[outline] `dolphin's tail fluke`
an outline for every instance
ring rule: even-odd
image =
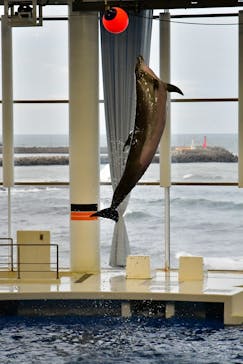
[[[116,209],[109,207],[111,208],[107,208],[99,211],[91,215],[92,216],[97,216],[105,218],[111,219],[116,222],[118,222],[119,218],[119,215],[117,211],[118,210],[114,210]]]
[[[166,88],[168,92],[176,92],[182,95],[184,95],[183,93],[178,87],[171,84],[168,84],[167,82],[166,87]]]

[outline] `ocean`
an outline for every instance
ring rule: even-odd
[[[206,267],[218,269],[243,269],[243,226],[242,222],[243,200],[243,191],[236,186],[171,186],[171,267],[178,267],[178,257],[183,254],[200,255],[204,257]],[[69,193],[68,186],[15,186],[12,190],[11,196],[12,216],[12,234],[15,240],[17,230],[51,230],[52,243],[58,243],[60,248],[60,267],[69,268]],[[138,185],[132,191],[127,209],[125,213],[125,220],[131,248],[131,254],[150,255],[152,268],[162,268],[164,264],[164,190],[160,186]],[[172,181],[233,182],[237,182],[237,163],[177,163],[172,165]],[[15,170],[15,181],[68,181],[68,166],[17,166]],[[100,242],[101,256],[101,266],[108,268],[114,222],[104,219],[100,221],[101,238]],[[208,145],[224,146],[233,153],[237,153],[237,140],[236,135],[207,135]],[[1,212],[0,227],[0,237],[7,236],[7,190],[0,188],[0,208]],[[49,137],[48,142],[44,135],[33,139],[36,146],[66,146],[68,140],[67,136]],[[100,192],[100,207],[108,207],[112,197],[112,189],[110,185],[101,185]],[[182,135],[176,137],[176,145],[189,145],[194,138],[194,144],[200,144],[203,140],[203,135]],[[143,181],[159,181],[159,164],[151,164],[144,176]],[[100,169],[101,180],[106,182],[110,180],[108,164],[101,164]],[[31,146],[30,137],[21,136],[22,146]]]

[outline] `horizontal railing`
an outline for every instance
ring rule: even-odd
[[[174,99],[170,99],[172,103],[187,103],[220,102],[237,102],[240,100],[237,98],[178,98]],[[238,186],[238,182],[202,182],[204,181],[196,182],[172,181],[171,184],[173,186],[230,186]],[[43,99],[42,100],[38,99],[34,100],[24,99],[17,100],[13,100],[15,104],[61,104],[68,104],[70,100],[66,99],[55,99],[51,100]],[[40,182],[30,181],[22,182],[15,182],[15,186],[68,186],[70,182],[54,181],[55,182],[50,181]],[[137,185],[142,185],[159,186],[161,182],[157,181],[140,181]],[[111,182],[101,181],[99,185],[111,185]],[[100,99],[98,103],[104,103],[104,100]],[[0,186],[4,183],[0,182]],[[0,103],[2,103],[2,100],[0,100]]]
[[[13,239],[9,238],[0,238],[1,241],[6,240],[11,240],[11,244],[5,243],[0,243],[0,249],[3,247],[10,247],[11,254],[10,257],[11,272],[17,272],[17,278],[20,279],[21,277],[21,273],[56,273],[56,279],[60,278],[59,277],[59,248],[58,244],[42,244],[28,243],[14,244]],[[56,252],[55,257],[55,262],[51,262],[53,261],[50,255],[50,261],[40,262],[32,261],[34,262],[29,262],[21,261],[21,247],[29,248],[38,247],[46,247],[55,248]],[[43,266],[47,265],[55,267],[55,270],[40,270],[36,269],[24,270],[20,266]],[[8,272],[9,263],[1,262],[2,255],[0,250],[0,263],[1,269],[6,268]],[[14,260],[14,256],[16,257],[16,261]],[[4,268],[4,263],[6,265]]]
[[[171,98],[170,102],[174,103],[178,103],[176,102],[183,103],[188,103],[209,102],[237,102],[240,100],[239,99],[235,97],[236,98]],[[12,102],[15,104],[68,104],[70,100],[66,99],[19,99]],[[100,99],[98,103],[104,103],[104,100]],[[2,100],[0,100],[0,103],[2,103]]]
[[[0,247],[3,246],[8,246],[10,249],[10,255],[7,256],[7,258],[10,258],[10,262],[7,263],[7,266],[10,266],[10,271],[14,271],[14,267],[13,250],[13,239],[11,238],[5,238],[1,237],[0,240]],[[4,241],[8,241],[11,243],[5,244],[7,243],[3,244],[1,242]],[[0,265],[4,267],[5,262],[1,262],[0,260]],[[0,258],[1,260],[2,255],[0,252]]]
[[[201,182],[196,182],[172,181],[171,184],[173,186],[201,186],[199,185],[206,186],[238,186],[238,182],[207,182],[199,181]],[[48,181],[44,182],[36,181],[28,181],[24,182],[15,182],[15,186],[69,186],[70,184],[69,182],[61,181]],[[160,186],[160,182],[158,181],[140,181],[136,184],[142,186]],[[108,186],[112,183],[107,181],[102,181],[101,180],[100,185],[104,186]],[[2,184],[4,183],[0,182],[0,186],[4,185]]]

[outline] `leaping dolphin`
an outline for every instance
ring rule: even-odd
[[[142,56],[138,56],[135,69],[136,81],[136,113],[134,130],[130,134],[124,146],[130,145],[130,148],[125,167],[122,177],[114,192],[110,207],[99,211],[90,216],[98,216],[111,219],[117,222],[119,219],[117,208],[137,183],[143,175],[151,162],[157,150],[164,128],[166,120],[166,108],[167,92],[176,92],[183,95],[182,91],[176,86],[161,81],[150,68],[146,65]]]

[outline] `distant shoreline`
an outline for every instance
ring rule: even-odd
[[[15,166],[21,166],[46,165],[68,165],[69,163],[68,147],[17,147],[14,149],[15,155]],[[204,148],[200,147],[194,148],[176,147],[172,147],[171,154],[171,159],[172,163],[192,163],[201,162],[205,163],[212,162],[236,163],[238,161],[238,157],[222,147],[210,147]],[[105,164],[109,163],[109,160],[106,147],[102,147],[100,150],[100,163]],[[153,159],[152,163],[159,163],[159,154],[156,154]],[[0,167],[2,164],[2,158],[0,158]],[[0,154],[2,151],[2,147],[0,147]],[[25,155],[18,156],[18,154],[23,154]]]

